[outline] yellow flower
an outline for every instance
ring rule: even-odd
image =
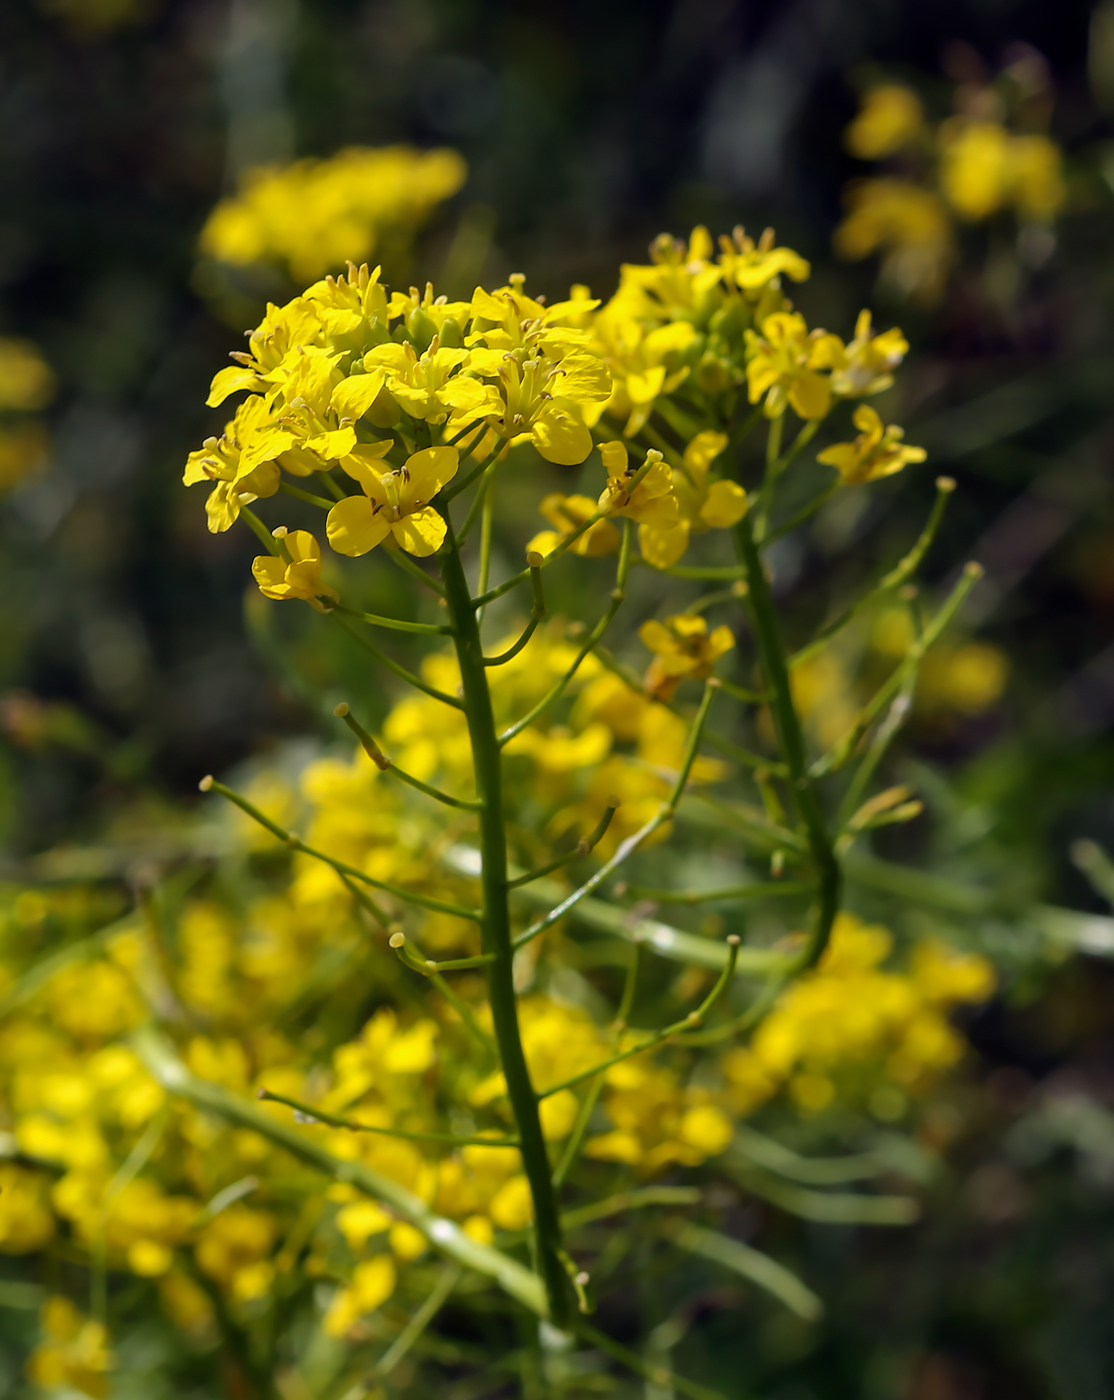
[[[54,397],[56,386],[54,374],[34,345],[27,341],[9,338],[0,338],[0,410],[35,411],[46,407]]]
[[[35,1384],[49,1390],[75,1389],[97,1400],[108,1394],[107,1373],[112,1367],[112,1357],[107,1344],[107,1334],[102,1324],[83,1317],[69,1300],[60,1296],[51,1296],[40,1310],[40,1324],[45,1338],[32,1354],[27,1364],[27,1376]]]
[[[195,1251],[198,1267],[233,1297],[245,1302],[262,1295],[269,1285],[271,1266],[268,1258],[275,1238],[276,1228],[274,1219],[270,1214],[237,1204],[229,1207],[207,1224],[201,1232]]]
[[[376,1310],[391,1297],[395,1290],[397,1279],[395,1264],[390,1255],[381,1254],[355,1265],[351,1286],[338,1291],[326,1315],[323,1326],[328,1336],[337,1338],[344,1337],[360,1316]]]
[[[857,397],[881,392],[893,384],[892,370],[898,366],[908,351],[908,344],[898,327],[879,334],[873,332],[871,311],[864,309],[857,318],[854,338],[835,359],[831,380],[832,392],[843,397]]]
[[[404,145],[377,149],[348,148],[325,160],[302,160],[286,167],[255,168],[243,174],[237,193],[218,203],[201,232],[201,250],[220,261],[238,266],[269,260],[286,266],[293,277],[307,280],[351,260],[367,259],[384,237],[409,238],[425,222],[433,208],[463,185],[467,167],[456,152],[444,149],[421,152]]]
[[[331,509],[326,526],[329,542],[339,554],[362,556],[391,536],[395,545],[418,557],[428,556],[440,548],[446,533],[445,521],[429,503],[457,472],[460,457],[456,447],[428,447],[410,456],[403,467],[380,474],[371,464],[351,455],[340,462],[343,469],[363,488],[364,496],[349,496]]]
[[[610,440],[600,445],[600,454],[608,473],[608,483],[598,500],[598,508],[607,514],[619,514],[659,529],[672,529],[680,517],[671,474],[659,453],[652,449],[647,452],[647,460],[652,464],[632,489],[631,483],[641,468],[631,467],[625,443]]]
[[[852,422],[861,432],[854,442],[835,444],[818,454],[817,460],[838,470],[845,486],[859,485],[899,472],[906,464],[924,461],[927,455],[924,449],[903,444],[903,429],[892,425],[884,428],[876,410],[862,403],[855,411]]]
[[[721,255],[718,261],[727,281],[747,293],[756,293],[784,273],[797,283],[808,279],[811,271],[810,264],[792,249],[774,246],[775,237],[773,228],[766,229],[757,243],[746,235],[742,228],[736,228],[732,239],[725,235],[720,238]]]
[[[213,533],[226,532],[239,516],[241,506],[261,497],[268,497],[277,493],[280,474],[276,459],[292,442],[291,434],[275,429],[265,398],[253,397],[241,404],[220,438],[209,437],[200,449],[189,454],[183,477],[184,484],[190,485],[208,481],[216,484],[206,503],[209,529]]]
[[[1047,138],[1037,135],[1015,136],[1011,142],[1010,157],[1011,194],[1014,204],[1023,219],[1036,222],[1049,222],[1064,204],[1067,193],[1062,171],[1062,155],[1060,149]]]
[[[591,498],[581,495],[567,496],[561,493],[550,493],[543,498],[539,510],[554,525],[555,529],[538,533],[527,545],[527,553],[535,552],[547,557],[564,539],[597,513],[597,505]],[[570,551],[584,557],[601,557],[614,553],[619,547],[619,536],[614,526],[606,520],[599,520],[580,535],[570,547]]]
[[[645,678],[645,687],[648,694],[662,700],[671,698],[683,678],[703,679],[711,675],[715,662],[736,644],[730,627],[722,624],[709,634],[706,618],[698,615],[682,614],[667,618],[664,623],[654,620],[646,621],[639,630],[639,636],[645,646],[655,654]]]
[[[962,219],[975,222],[988,218],[1000,207],[1006,195],[1008,179],[1010,136],[997,122],[964,122],[957,119],[943,125],[940,132],[941,146],[940,185],[945,197]]]
[[[914,143],[924,134],[923,109],[919,99],[909,88],[899,84],[885,84],[872,88],[864,97],[860,111],[844,132],[844,145],[852,155],[864,160],[880,160]]]
[[[833,245],[837,255],[848,260],[859,260],[881,250],[884,255],[882,274],[906,294],[928,304],[938,298],[955,257],[955,244],[951,220],[944,202],[936,192],[900,179],[873,179],[854,182],[846,192],[847,215],[834,232]]]
[[[324,585],[321,579],[320,547],[311,532],[298,530],[286,533],[281,537],[282,557],[257,556],[253,562],[252,573],[263,595],[278,600],[297,598],[307,601],[319,612],[329,611],[329,599],[333,604],[340,599],[336,591]]]
[[[18,1166],[5,1162],[0,1164],[0,1252],[14,1254],[26,1253],[39,1249],[51,1239],[54,1233],[54,1217],[49,1205],[48,1184],[43,1176]]]
[[[747,507],[746,493],[737,483],[726,480],[708,481],[711,464],[726,448],[729,439],[725,434],[709,430],[697,434],[685,448],[682,469],[672,469],[671,476],[679,509],[679,518],[674,526],[665,528],[643,523],[639,530],[639,543],[642,555],[655,568],[667,568],[676,563],[686,551],[691,535],[705,532],[710,528],[730,528],[744,515]]]
[[[789,405],[802,419],[821,419],[829,412],[831,401],[831,387],[828,379],[818,371],[829,369],[843,348],[837,337],[818,330],[809,333],[803,317],[797,313],[776,313],[763,319],[760,335],[747,331],[747,375],[749,400],[753,405],[764,399],[764,414],[771,419],[780,416]]]

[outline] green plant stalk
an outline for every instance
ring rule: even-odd
[[[766,683],[773,693],[772,713],[797,812],[803,824],[817,880],[817,909],[810,936],[798,962],[802,969],[814,966],[825,950],[841,900],[842,875],[827,826],[808,771],[803,736],[792,697],[785,651],[772,596],[748,511],[734,528],[736,546],[748,580],[747,601],[760,653]]]
[[[250,1129],[331,1178],[350,1184],[359,1192],[388,1205],[423,1234],[436,1249],[459,1264],[494,1279],[511,1296],[539,1316],[546,1316],[546,1300],[538,1278],[519,1262],[497,1250],[473,1240],[454,1222],[438,1215],[408,1189],[360,1161],[338,1158],[318,1140],[292,1124],[285,1124],[249,1100],[219,1085],[193,1075],[178,1058],[171,1044],[152,1027],[137,1031],[131,1041],[142,1062],[164,1089],[225,1121]]]
[[[533,1198],[538,1265],[545,1287],[551,1323],[562,1330],[569,1324],[569,1287],[561,1257],[563,1246],[556,1198],[539,1112],[521,1041],[513,976],[513,950],[510,918],[505,821],[503,811],[501,758],[477,618],[455,537],[450,523],[447,544],[440,561],[461,675],[464,708],[473,754],[476,788],[481,807],[479,816],[483,903],[482,933],[484,950],[494,958],[485,968],[493,1025],[509,1099],[518,1129],[521,1157]]]

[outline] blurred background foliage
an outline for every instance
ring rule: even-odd
[[[812,322],[845,328],[864,303],[912,341],[896,417],[930,458],[873,496],[849,492],[776,561],[779,598],[805,629],[905,548],[926,515],[938,471],[959,482],[929,574],[943,581],[971,556],[988,569],[958,630],[927,672],[903,761],[931,816],[881,843],[946,875],[976,875],[1000,891],[993,911],[953,910],[1007,970],[1002,996],[968,1024],[978,1071],[938,1104],[939,1139],[951,1148],[921,1226],[878,1234],[757,1217],[749,1228],[788,1231],[830,1313],[820,1325],[757,1311],[747,1319],[747,1380],[778,1400],[902,1395],[917,1400],[1114,1395],[1114,976],[1109,923],[1074,924],[1062,957],[1036,956],[1017,912],[1039,902],[1104,914],[1102,848],[1114,847],[1114,534],[1111,304],[1114,215],[1114,6],[1040,0],[652,0],[542,7],[462,0],[15,0],[0,9],[0,449],[0,723],[0,820],[11,878],[45,868],[42,852],[172,824],[200,775],[255,758],[321,725],[322,708],[278,658],[287,653],[330,694],[359,685],[361,657],[244,591],[253,544],[245,533],[213,536],[179,479],[186,453],[212,429],[207,383],[268,297],[284,301],[306,268],[277,255],[246,268],[202,232],[215,206],[259,166],[393,144],[459,151],[467,166],[426,219],[417,243],[379,231],[388,281],[432,280],[451,297],[519,272],[554,299],[579,282],[606,296],[617,263],[640,260],[658,232],[767,226],[814,264],[806,305]],[[1061,188],[1044,169],[1043,196],[1003,192],[974,209],[947,172],[956,112],[1064,150]],[[885,616],[802,681],[802,707],[821,725],[902,642]],[[725,1379],[741,1342],[737,1312],[710,1299],[700,1341]],[[0,1281],[0,1328],[13,1378],[30,1319]],[[902,84],[920,103],[882,116],[843,133],[880,83]],[[495,544],[511,560],[540,526],[532,485],[514,528]],[[402,605],[403,579],[382,565],[370,583],[380,612]],[[902,185],[904,205],[871,206],[870,181]]]

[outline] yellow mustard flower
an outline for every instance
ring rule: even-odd
[[[666,618],[664,622],[649,620],[639,628],[639,637],[654,656],[644,681],[647,694],[661,700],[670,700],[683,678],[703,679],[711,675],[716,661],[734,647],[735,640],[730,628],[723,624],[710,632],[706,619],[701,615],[681,614]]]
[[[329,603],[339,601],[339,595],[322,582],[320,545],[309,531],[296,530],[281,535],[282,556],[258,556],[253,560],[252,573],[263,595],[276,600],[301,599],[310,603],[319,612],[329,611]]]
[[[238,192],[217,204],[201,232],[201,251],[232,266],[272,261],[284,266],[299,281],[315,277],[346,261],[368,258],[382,240],[393,233],[412,236],[437,205],[457,191],[467,175],[465,162],[454,150],[442,149],[421,152],[405,145],[375,149],[352,147],[324,160],[304,159],[285,167],[252,168],[241,177]]]
[[[600,454],[608,474],[608,482],[598,501],[598,508],[606,514],[626,516],[640,523],[660,529],[671,529],[678,523],[679,511],[671,474],[660,454],[651,448],[647,453],[647,459],[651,464],[636,485],[630,485],[641,468],[631,465],[625,443],[610,440],[600,445]]]
[[[549,493],[542,499],[539,510],[556,528],[536,534],[527,545],[527,552],[536,552],[546,557],[566,538],[597,513],[597,505],[591,498],[576,494],[569,496],[559,493]],[[619,547],[619,534],[609,521],[601,519],[584,531],[570,546],[571,551],[583,557],[601,557],[614,553]]]
[[[201,1231],[195,1250],[198,1267],[233,1299],[244,1303],[263,1296],[271,1284],[273,1269],[269,1258],[276,1235],[276,1223],[272,1214],[235,1203],[212,1219]]]
[[[838,338],[820,330],[809,331],[800,313],[774,313],[762,322],[760,336],[752,331],[746,332],[748,397],[752,405],[762,401],[765,415],[770,418],[780,417],[789,405],[801,419],[821,419],[828,413],[831,403],[831,387],[828,377],[821,372],[830,369],[843,349]]]
[[[36,347],[29,341],[0,337],[0,411],[35,411],[43,409],[52,401],[57,387],[54,374]]]
[[[241,506],[258,498],[274,495],[278,489],[280,470],[275,459],[292,444],[292,437],[274,426],[266,400],[254,396],[239,406],[232,421],[227,424],[220,438],[208,437],[202,448],[189,454],[183,477],[184,485],[212,482],[214,486],[206,503],[209,530],[213,533],[226,532],[239,516]]]
[[[363,488],[364,496],[349,496],[330,509],[326,528],[329,542],[338,553],[356,557],[365,554],[391,536],[395,545],[420,558],[434,553],[445,540],[446,522],[429,503],[457,473],[460,455],[456,447],[428,447],[410,456],[400,469],[380,473],[370,464],[350,455],[341,461],[342,468]]]
[[[54,1217],[50,1207],[47,1181],[42,1174],[10,1163],[0,1163],[0,1252],[14,1254],[26,1253],[42,1248],[54,1235]]]
[[[861,432],[854,442],[834,444],[817,455],[817,460],[838,470],[844,486],[854,486],[897,473],[907,464],[925,461],[927,454],[923,448],[907,445],[903,441],[903,429],[893,425],[885,427],[876,411],[870,405],[860,404],[853,416],[853,423]]]
[[[747,500],[744,488],[729,480],[709,480],[711,465],[728,445],[728,435],[707,429],[696,435],[685,448],[681,470],[671,469],[671,476],[679,512],[677,523],[669,528],[642,523],[639,529],[639,543],[642,556],[656,568],[669,568],[684,555],[692,535],[706,532],[710,528],[729,528],[737,523],[747,511]]]
[[[835,353],[831,380],[832,392],[842,397],[856,397],[880,393],[893,384],[893,369],[899,365],[910,347],[898,327],[878,334],[872,330],[872,313],[865,308],[859,313],[853,338],[840,353]]]
[[[108,1394],[108,1374],[113,1364],[106,1331],[102,1324],[83,1316],[67,1298],[55,1295],[48,1298],[40,1311],[40,1324],[44,1337],[27,1362],[27,1376],[35,1384],[49,1390],[72,1389],[99,1400]]]
[[[864,96],[859,112],[844,132],[844,144],[851,154],[863,160],[880,160],[915,143],[926,135],[922,103],[914,92],[903,84],[887,83],[871,88]]]
[[[356,1264],[353,1271],[351,1285],[338,1290],[326,1314],[323,1325],[326,1335],[336,1338],[344,1337],[361,1316],[376,1310],[391,1297],[395,1290],[397,1281],[395,1264],[390,1255],[380,1254]]]
[[[880,250],[883,254],[883,275],[907,295],[926,303],[938,298],[956,257],[955,237],[947,208],[938,193],[904,180],[884,178],[856,181],[849,186],[844,197],[848,212],[833,234],[833,245],[838,256],[856,262]]]
[[[732,236],[723,235],[720,239],[721,254],[718,261],[727,283],[746,293],[758,292],[783,274],[798,282],[807,281],[811,271],[809,262],[787,246],[775,246],[774,229],[766,228],[757,243],[740,227],[735,229]]]

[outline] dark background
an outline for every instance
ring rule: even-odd
[[[977,721],[915,736],[920,756],[985,820],[981,859],[1023,874],[1035,898],[1098,911],[1105,908],[1067,856],[1078,836],[1114,845],[1114,644],[1112,244],[1111,131],[1087,72],[1092,5],[1001,0],[818,0],[528,4],[266,0],[169,0],[103,33],[73,19],[77,3],[11,1],[0,8],[0,332],[36,340],[59,375],[50,465],[0,504],[0,691],[73,706],[53,742],[32,743],[9,721],[0,820],[14,857],[93,835],[131,803],[189,801],[197,780],[313,726],[313,714],[269,668],[244,623],[244,590],[253,543],[246,531],[208,536],[200,497],[179,484],[185,454],[213,429],[206,385],[240,335],[208,308],[195,240],[209,210],[245,166],[359,144],[455,145],[469,160],[470,182],[430,231],[412,270],[416,278],[465,275],[452,235],[460,219],[477,233],[471,275],[492,285],[517,270],[553,298],[576,280],[609,295],[621,260],[641,261],[656,232],[770,224],[816,268],[799,299],[810,319],[847,333],[860,304],[902,324],[914,345],[902,390],[908,438],[929,448],[931,469],[887,489],[885,528],[870,515],[842,563],[810,546],[790,571],[784,601],[805,614],[879,566],[924,517],[937,470],[961,483],[929,575],[939,580],[972,555],[989,569],[965,625],[1010,654],[1013,678],[1002,706]],[[901,1395],[913,1400],[1094,1400],[1114,1394],[1110,1301],[1114,1276],[1114,1015],[1108,966],[1088,958],[1025,982],[971,1028],[982,1059],[973,1122],[930,1223],[897,1239],[815,1232],[811,1276],[833,1305],[823,1329],[767,1328],[750,1372],[778,1400]],[[963,264],[940,306],[925,310],[888,300],[871,264],[838,265],[829,251],[845,181],[864,170],[840,145],[860,84],[879,71],[913,80],[939,117],[950,109],[951,73],[978,57],[993,73],[1023,43],[1049,61],[1058,94],[1051,134],[1067,149],[1072,194],[1053,258],[1006,301],[988,284],[984,235],[965,236]],[[1025,1158],[1009,1133],[1050,1086],[1083,1095],[1107,1133],[1089,1154],[1069,1136]],[[351,662],[323,651],[282,613],[308,668],[329,683]],[[541,522],[524,516],[516,546]]]

